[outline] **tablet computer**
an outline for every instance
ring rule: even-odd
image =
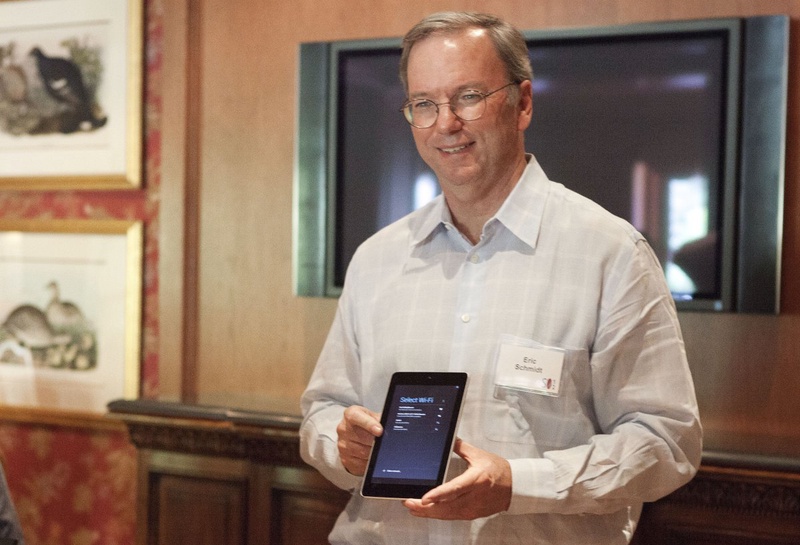
[[[467,373],[458,372],[398,372],[392,375],[381,418],[384,433],[375,440],[360,493],[365,497],[395,499],[420,498],[428,491],[443,483],[449,462],[468,379]]]

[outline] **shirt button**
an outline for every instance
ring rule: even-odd
[[[478,254],[473,254],[469,257],[469,261],[474,264],[479,262],[480,260],[480,258]]]
[[[461,319],[463,323],[468,323],[470,320],[470,315],[466,313],[464,314],[462,314]]]

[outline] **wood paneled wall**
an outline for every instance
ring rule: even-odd
[[[299,298],[292,295],[292,206],[298,48],[300,42],[401,36],[413,23],[429,12],[446,9],[477,9],[496,13],[524,29],[604,25],[647,21],[783,13],[792,15],[791,76],[786,174],[782,315],[774,316],[687,314],[681,316],[705,424],[707,448],[768,455],[800,456],[800,419],[788,416],[800,414],[800,311],[800,84],[799,2],[795,0],[538,0],[433,1],[429,0],[290,0],[164,0],[164,77],[160,292],[160,388],[164,397],[222,399],[234,392],[254,399],[273,398],[294,408],[312,369],[335,310],[334,300]]]

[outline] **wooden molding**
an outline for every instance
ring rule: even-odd
[[[300,467],[305,465],[299,455],[299,444],[296,430],[255,426],[245,426],[224,422],[181,419],[168,419],[156,417],[124,415],[123,418],[128,427],[131,440],[137,448],[164,451],[242,459],[273,465]]]
[[[109,418],[103,414],[53,409],[26,407],[0,406],[0,422],[7,422],[17,424],[87,429],[96,431],[125,432],[125,424],[117,419]]]
[[[800,517],[800,476],[790,473],[728,468],[704,467],[692,481],[663,500],[669,503],[689,505],[693,507],[703,507],[717,511],[742,514],[787,517]]]

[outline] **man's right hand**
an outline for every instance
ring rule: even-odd
[[[350,406],[345,410],[343,418],[337,427],[338,439],[337,445],[342,462],[347,471],[354,475],[363,476],[366,470],[374,438],[380,436],[383,432],[380,422],[380,415],[360,406]]]

